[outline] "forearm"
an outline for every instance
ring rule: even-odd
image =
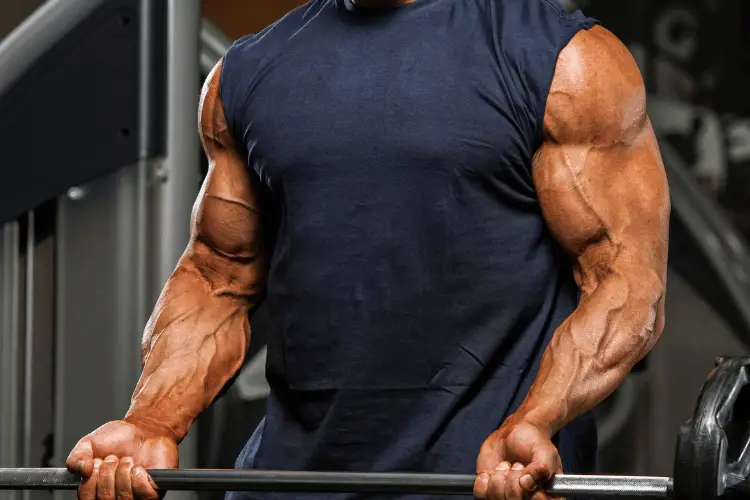
[[[591,293],[584,293],[577,309],[556,331],[543,356],[537,377],[517,414],[544,427],[552,435],[578,416],[592,409],[612,393],[636,363],[644,357],[655,345],[663,327],[663,309],[664,285],[651,273],[634,271],[630,274],[613,272],[603,278]]]
[[[165,287],[145,330],[143,341],[143,371],[134,393],[126,419],[144,421],[165,427],[179,441],[186,435],[193,421],[216,397],[242,366],[250,338],[248,313],[256,302],[253,297],[235,293],[226,287],[217,287],[209,271],[200,269],[189,259],[183,258]]]

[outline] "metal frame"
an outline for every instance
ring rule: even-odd
[[[661,141],[660,146],[669,178],[673,210],[679,214],[686,227],[732,297],[734,305],[744,321],[744,332],[736,332],[747,346],[750,342],[750,253],[741,236],[721,212],[717,204],[705,195],[692,177],[679,155],[667,141]]]
[[[22,432],[22,453],[21,462],[26,468],[34,465],[32,458],[33,414],[34,416],[33,392],[34,372],[33,368],[34,356],[34,299],[35,289],[34,285],[35,247],[35,212],[32,210],[27,213],[26,257],[25,266],[25,289],[24,312],[25,317],[24,326],[24,362]],[[23,492],[23,500],[29,500],[31,497],[30,492]]]
[[[216,64],[224,55],[232,44],[231,40],[217,27],[210,21],[210,20],[203,18],[201,25],[200,38],[201,42],[200,65],[203,74],[209,74]]]
[[[62,283],[69,277],[64,264],[67,256],[65,249],[65,226],[64,207],[63,203],[58,203],[55,226],[56,230],[56,246],[54,267],[55,271],[55,284],[54,301],[56,305],[54,314],[55,344],[54,356],[55,362],[55,376],[56,386],[54,392],[54,407],[55,416],[53,425],[54,447],[56,454],[60,454],[65,442],[64,431],[64,420],[62,416],[62,410],[66,403],[64,385],[66,368],[65,357],[61,353],[61,347],[65,345],[65,332],[63,327],[66,319],[64,304],[65,291]],[[59,500],[63,498],[62,493],[56,492],[52,494],[54,500]],[[54,457],[53,464],[59,462],[59,457]]]
[[[24,351],[24,394],[23,437],[24,443],[22,464],[28,467],[32,466],[31,459],[32,411],[33,358],[34,346],[34,318],[32,305],[34,300],[34,275],[35,215],[33,210],[27,214],[28,220],[26,246],[26,270],[25,277],[26,285],[24,338],[25,342]]]
[[[197,191],[200,165],[199,140],[196,129],[200,76],[199,44],[201,4],[199,0],[171,0],[168,5],[167,104],[166,155],[161,164],[162,183],[153,188],[153,170],[160,164],[151,160],[156,148],[154,110],[159,104],[153,90],[157,75],[153,74],[157,28],[154,24],[150,0],[141,0],[140,88],[137,165],[90,185],[70,191],[70,196],[61,198],[57,219],[56,286],[56,393],[55,447],[58,454],[64,454],[71,444],[71,434],[77,432],[72,407],[79,414],[90,410],[75,398],[77,381],[70,378],[70,370],[80,363],[87,364],[88,351],[73,356],[70,345],[86,333],[76,330],[79,321],[95,327],[98,320],[89,318],[86,310],[78,312],[78,319],[66,308],[79,277],[69,267],[83,240],[94,241],[99,237],[77,223],[88,209],[104,208],[103,212],[88,215],[103,223],[108,219],[116,249],[105,254],[93,253],[91,269],[109,269],[116,282],[103,302],[114,301],[117,305],[110,320],[112,339],[105,342],[109,352],[115,354],[110,384],[114,399],[126,406],[140,369],[138,360],[139,332],[146,320],[150,303],[174,268],[188,241],[190,212]],[[2,389],[0,408],[0,460],[7,465],[30,464],[29,412],[34,340],[33,316],[27,310],[23,342],[26,354],[24,395],[18,394],[21,340],[19,308],[20,248],[18,222],[12,222],[3,227],[0,236],[0,275],[2,282],[0,330]],[[13,87],[38,60],[100,7],[105,0],[48,0],[0,43],[0,97]],[[187,439],[181,447],[182,462],[189,466],[197,460],[194,439]],[[34,271],[34,260],[31,254],[26,264],[26,301],[32,303]],[[34,246],[33,216],[30,212],[29,246]],[[58,455],[53,462],[60,464],[65,456]],[[156,281],[147,280],[151,270]],[[26,410],[22,421],[20,403]]]
[[[167,113],[166,155],[162,166],[166,179],[161,185],[158,209],[158,235],[157,262],[154,276],[158,281],[153,288],[160,290],[175,268],[189,241],[190,231],[190,217],[197,190],[200,167],[200,141],[197,130],[198,116],[198,97],[200,93],[200,52],[201,0],[168,0],[167,7],[168,18]],[[180,444],[180,463],[188,467],[197,464],[197,441],[195,435],[190,435]],[[194,493],[179,493],[175,498],[194,498]]]
[[[162,167],[167,180],[163,184],[160,210],[161,236],[157,274],[160,284],[164,283],[172,273],[189,240],[189,218],[195,198],[200,162],[200,140],[197,132],[198,114],[198,97],[200,93],[199,43],[200,39],[201,0],[168,0],[168,9],[167,126],[167,153]]]
[[[20,276],[19,227],[18,222],[10,222],[0,228],[0,419],[3,423],[0,427],[0,463],[10,467],[16,464],[20,456],[18,433],[19,425],[18,360],[19,345],[18,345],[20,325],[18,291]],[[5,493],[5,500],[15,500],[18,496],[16,492]]]
[[[100,5],[105,0],[47,0],[22,23],[0,42],[0,76],[0,96],[4,94],[38,59],[42,55],[52,47]]]

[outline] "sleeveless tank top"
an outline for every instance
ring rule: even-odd
[[[520,405],[536,375],[542,354],[555,330],[577,305],[578,295],[571,264],[546,228],[532,182],[532,158],[541,143],[545,106],[558,55],[576,33],[595,24],[579,12],[567,13],[553,0],[419,0],[391,9],[364,8],[346,0],[312,0],[261,32],[236,41],[224,58],[220,89],[229,125],[260,197],[271,259],[265,302],[269,316],[267,376],[271,389],[265,418],[238,459],[238,467],[265,469],[473,473],[481,443]],[[589,472],[596,454],[596,434],[592,416],[584,415],[555,436],[567,473]],[[263,493],[244,498],[312,498],[317,496]],[[325,494],[316,498],[360,498]]]

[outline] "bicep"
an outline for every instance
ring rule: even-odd
[[[580,254],[593,242],[603,239],[620,240],[627,236],[634,236],[648,228],[661,234],[665,224],[665,205],[668,201],[666,179],[657,144],[650,123],[646,123],[633,144],[617,144],[606,146],[572,145],[550,143],[543,146],[537,154],[534,166],[534,179],[540,203],[547,223],[566,249],[574,255]]]
[[[578,277],[583,289],[594,288],[604,275],[630,273],[654,282],[656,287],[665,282],[669,212],[669,198],[666,177],[656,139],[645,109],[645,93],[635,64],[611,36],[595,32],[580,46],[561,56],[560,66],[556,75],[545,121],[546,138],[534,161],[534,180],[544,216],[552,232],[560,242],[577,260]],[[611,68],[609,72],[596,71],[594,66]],[[588,70],[596,74],[569,74]],[[586,42],[596,46],[586,48]]]
[[[202,143],[209,162],[209,169],[193,209],[189,257],[203,273],[238,284],[244,289],[254,288],[262,281],[265,267],[261,226],[263,214],[245,162],[235,147],[227,125],[218,88],[219,75],[221,68],[220,64],[209,77],[204,87],[201,101],[200,128]]]
[[[192,220],[192,234],[195,241],[207,246],[218,254],[240,260],[250,256],[256,247],[260,245],[259,238],[262,214],[245,166],[241,159],[233,152],[223,152],[209,156],[209,170],[195,204]]]

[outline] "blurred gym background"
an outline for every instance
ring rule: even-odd
[[[123,416],[139,373],[139,337],[155,299],[187,242],[189,213],[206,167],[196,131],[198,93],[203,79],[234,38],[257,31],[302,2],[294,0],[17,0],[0,2],[0,238],[0,466],[61,466],[76,440],[104,422]],[[747,353],[750,345],[750,261],[747,245],[750,229],[750,3],[740,0],[634,0],[565,2],[568,8],[581,7],[628,43],[643,72],[650,95],[651,118],[660,137],[671,186],[673,203],[666,332],[656,350],[599,409],[601,472],[670,475],[678,426],[690,415],[702,381],[718,355]],[[183,467],[229,467],[264,412],[264,324],[269,320],[261,310],[254,320],[252,348],[246,367],[228,394],[203,415],[180,450]],[[51,493],[5,492],[0,497],[14,500],[50,498]],[[195,496],[187,493],[172,493],[171,498]]]

